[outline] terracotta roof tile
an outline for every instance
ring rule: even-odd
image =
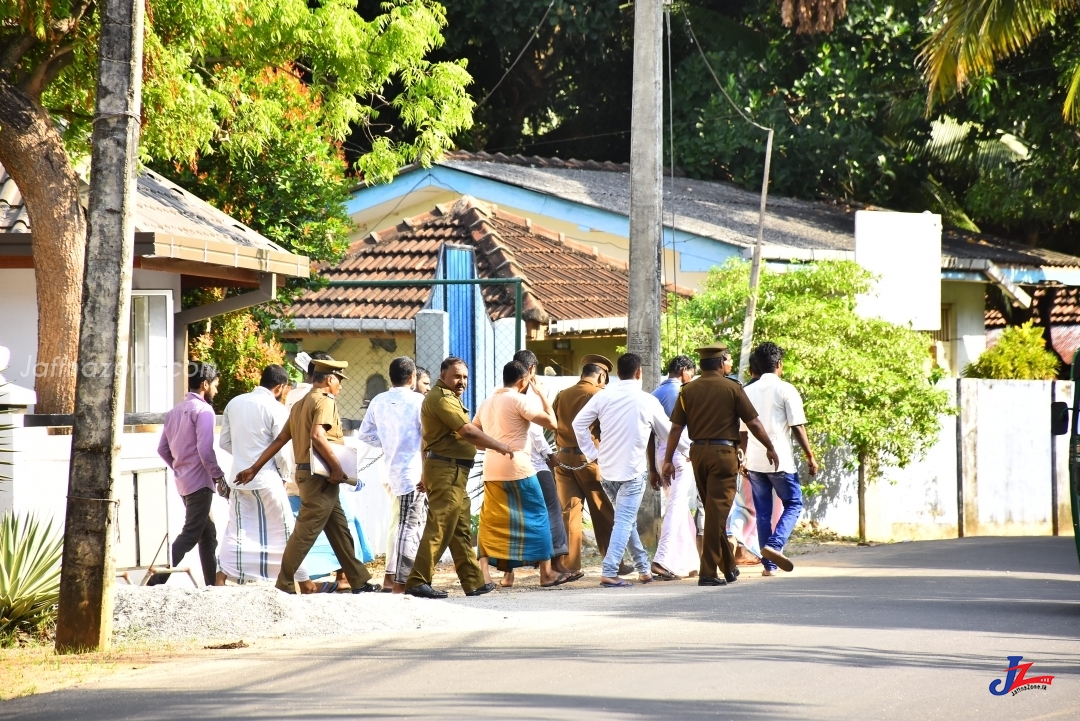
[[[626,263],[597,253],[594,249],[567,240],[557,232],[534,226],[530,219],[506,213],[466,195],[452,205],[440,205],[432,211],[403,221],[391,230],[374,233],[352,245],[346,258],[336,265],[319,269],[330,280],[423,279],[435,278],[440,248],[447,243],[475,247],[476,269],[479,278],[523,277],[523,318],[545,324],[549,321],[627,316],[629,283]],[[411,318],[426,305],[430,289],[417,286],[389,288],[327,288],[308,292],[291,307],[290,315],[299,318],[359,318],[374,319]],[[492,320],[514,316],[514,292],[509,286],[483,286],[481,292]],[[680,294],[687,295],[691,292],[679,287]]]
[[[1060,286],[1051,288],[1055,291],[1054,300],[1054,305],[1051,311],[1051,326],[1068,325],[1080,325],[1080,288]],[[1006,319],[997,308],[988,308],[985,312],[985,324],[987,329],[1002,328],[1007,325]],[[1026,290],[1033,296],[1033,303],[1036,308],[1042,303],[1046,295],[1046,288],[1040,287],[1032,288],[1027,286]],[[1041,326],[1041,319],[1037,313],[1033,315],[1034,325]]]

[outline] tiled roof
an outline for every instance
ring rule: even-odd
[[[353,245],[345,259],[334,266],[321,269],[322,275],[331,280],[434,279],[441,245],[448,243],[475,247],[478,278],[524,278],[523,318],[537,322],[626,316],[629,283],[626,263],[602,255],[555,232],[532,225],[531,220],[507,213],[465,195],[452,205],[438,205],[433,211],[406,220],[391,230],[374,233]],[[404,286],[400,288],[326,288],[306,293],[289,311],[293,318],[410,319],[425,306],[430,288]],[[507,286],[483,286],[482,293],[492,320],[514,316],[513,291]],[[669,289],[688,294],[684,289]]]
[[[623,215],[629,214],[630,184],[629,166],[518,156],[459,153],[448,155],[441,164],[456,170]],[[750,249],[756,241],[760,194],[723,182],[664,176],[664,201],[665,224],[689,233]],[[785,249],[794,259],[809,260],[808,253],[825,251],[821,258],[854,252],[854,211],[873,208],[857,204],[799,200],[769,195],[764,236],[770,257],[784,257]],[[1042,249],[1032,248],[992,236],[949,229],[942,236],[942,267],[950,267],[963,260],[988,260],[1000,265],[1038,267],[1043,266],[1080,267],[1080,258]]]
[[[285,252],[280,246],[184,189],[151,170],[142,168],[137,183],[136,232],[150,232],[202,241],[228,242],[252,248]],[[0,164],[0,233],[30,233],[30,222],[20,191],[4,167]]]
[[[1070,325],[1080,325],[1080,287],[1053,287],[1056,292],[1054,298],[1054,305],[1050,313],[1052,327]],[[985,324],[987,329],[1002,328],[1008,325],[1005,318],[998,309],[988,308],[985,313]],[[1040,287],[1030,288],[1028,289],[1032,296],[1035,307],[1039,306],[1045,297],[1047,289]],[[1033,317],[1034,325],[1041,325],[1041,320],[1037,313]]]

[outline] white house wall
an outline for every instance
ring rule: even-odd
[[[954,366],[951,370],[953,375],[959,375],[968,364],[976,360],[986,348],[985,313],[985,297],[987,284],[979,282],[941,281],[941,304],[952,306],[952,326],[950,334],[951,354]]]

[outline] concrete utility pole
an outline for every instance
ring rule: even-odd
[[[640,355],[643,361],[643,389],[650,392],[656,387],[661,371],[660,348],[660,320],[662,209],[662,82],[663,64],[662,47],[663,29],[662,0],[634,0],[634,47],[631,140],[631,169],[628,337],[627,350]],[[659,539],[661,525],[659,492],[647,487],[638,515],[638,529],[646,547],[655,548]]]
[[[112,493],[118,466],[129,336],[129,313],[141,99],[144,9],[143,0],[105,0],[100,6],[101,20],[96,106],[92,144],[89,226],[83,293],[73,431],[56,644],[58,652],[80,652],[107,648],[111,637],[113,565],[111,551],[116,509]]]
[[[662,229],[662,71],[662,0],[636,0],[634,4],[634,47],[631,140],[631,188],[629,226],[629,281],[628,351],[641,355],[643,362],[643,389],[650,392],[657,385],[661,371],[660,350],[660,311],[661,273],[660,256]]]

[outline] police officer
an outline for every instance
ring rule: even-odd
[[[699,349],[701,376],[682,387],[671,417],[671,427],[663,469],[664,479],[670,479],[674,472],[672,457],[685,426],[691,439],[690,460],[705,511],[704,539],[700,565],[698,586],[722,586],[736,581],[737,573],[733,550],[726,540],[727,521],[736,491],[736,480],[739,464],[738,457],[740,418],[766,449],[767,458],[775,466],[779,465],[777,455],[754,407],[739,384],[723,375],[724,364],[732,356],[724,343],[716,343]]]
[[[335,398],[339,392],[348,362],[327,358],[310,360],[309,366],[312,382],[312,390],[293,406],[287,423],[278,436],[251,467],[237,474],[236,483],[242,485],[250,481],[267,462],[276,455],[288,441],[294,439],[293,448],[301,506],[292,535],[288,538],[275,587],[286,592],[294,592],[294,574],[310,550],[320,532],[324,532],[354,593],[378,591],[381,587],[370,582],[370,574],[364,564],[356,558],[355,547],[346,517],[339,501],[339,483],[346,481],[346,476],[330,444],[343,445],[343,432]],[[311,474],[311,449],[318,452],[330,470],[329,476]]]
[[[573,423],[579,412],[592,397],[606,386],[613,364],[608,358],[597,354],[588,354],[582,357],[582,372],[578,383],[560,392],[552,403],[557,419],[556,443],[557,449],[557,465],[553,468],[567,532],[569,552],[563,565],[572,572],[579,572],[581,567],[582,529],[582,511],[584,503],[588,505],[597,544],[601,556],[606,554],[614,522],[614,508],[602,487],[600,471],[597,462],[588,463],[577,443]],[[592,429],[594,439],[599,439],[599,426],[595,423]]]
[[[471,541],[471,502],[466,486],[478,447],[509,455],[513,454],[507,445],[492,438],[471,423],[461,398],[467,387],[469,369],[462,359],[450,356],[441,363],[439,379],[425,397],[421,409],[421,431],[424,456],[422,483],[428,495],[429,506],[426,524],[412,570],[405,584],[405,593],[416,597],[438,599],[447,597],[447,593],[433,589],[431,585],[435,565],[449,547],[461,585],[467,596],[479,596],[495,589],[495,583],[485,583]]]

